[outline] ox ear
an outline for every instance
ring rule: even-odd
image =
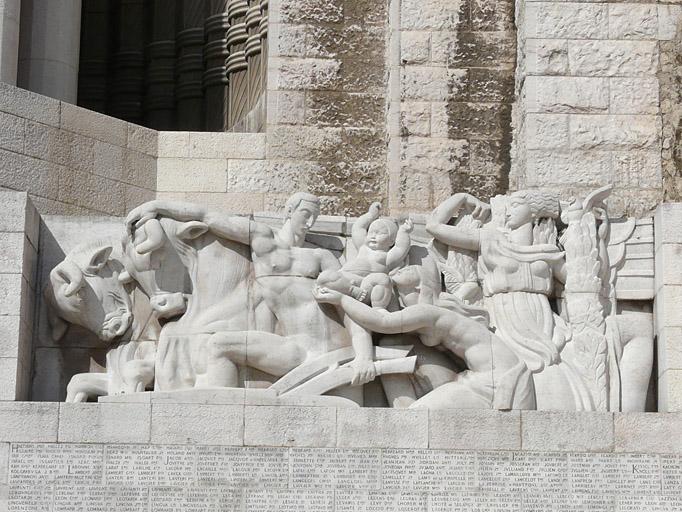
[[[102,269],[106,264],[113,250],[113,246],[104,246],[96,251],[91,258],[88,264],[87,271],[90,273],[96,273]]]
[[[69,325],[65,320],[55,314],[49,306],[47,309],[48,325],[49,323],[52,338],[54,341],[58,341],[62,339],[66,333]]]
[[[189,240],[197,238],[202,235],[208,231],[208,227],[205,223],[197,221],[190,221],[182,224],[178,227],[176,235],[179,239],[184,240]]]

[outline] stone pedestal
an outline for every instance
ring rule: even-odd
[[[23,88],[70,103],[76,103],[77,95],[80,40],[81,0],[65,0],[57,2],[50,0],[24,0],[22,4],[21,29],[18,80],[18,85]]]

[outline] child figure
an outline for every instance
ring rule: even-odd
[[[393,284],[389,274],[401,266],[408,254],[411,244],[410,233],[413,229],[413,222],[408,219],[399,228],[395,221],[380,217],[381,203],[375,202],[370,207],[367,213],[358,218],[352,228],[352,241],[358,252],[356,257],[337,270],[322,271],[317,280],[319,286],[329,288],[350,296],[375,308],[386,309],[393,298]],[[351,335],[356,357],[352,364],[356,371],[352,384],[357,385],[367,383],[375,377],[371,333],[345,315],[344,322]]]

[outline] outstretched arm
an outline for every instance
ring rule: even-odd
[[[463,193],[459,193],[452,196],[439,205],[432,213],[427,222],[426,226],[426,230],[438,240],[452,247],[458,247],[462,249],[478,250],[480,246],[480,236],[478,230],[467,230],[448,225],[449,220],[457,215],[460,210],[465,206],[469,206],[473,208],[473,217],[480,220],[485,220],[490,213],[490,207],[469,194]]]
[[[368,228],[371,223],[379,217],[381,208],[381,204],[378,202],[374,202],[369,208],[367,213],[364,214],[357,219],[353,225],[352,230],[352,240],[354,245],[358,250],[365,242]]]
[[[154,200],[143,204],[132,210],[126,218],[126,223],[129,234],[147,221],[158,216],[164,216],[180,221],[197,221],[204,222],[213,233],[219,237],[225,238],[246,244],[249,244],[250,233],[252,229],[251,222],[248,218],[223,213],[209,212],[202,206],[190,203],[172,201]]]
[[[375,332],[386,334],[395,334],[416,331],[433,325],[437,317],[437,307],[420,305],[406,307],[403,311],[389,312],[385,310],[373,308],[362,303],[353,298],[330,289],[317,287],[313,292],[316,299],[321,302],[325,302],[339,305],[350,318],[366,329]]]
[[[386,263],[389,271],[398,267],[408,254],[411,246],[411,238],[410,234],[413,229],[413,222],[408,218],[400,227],[396,236],[396,240],[394,246],[387,252]]]

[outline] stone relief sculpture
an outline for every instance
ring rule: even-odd
[[[613,289],[623,252],[620,248],[632,231],[632,223],[617,224],[614,237],[605,202],[611,188],[603,187],[582,200],[561,201],[550,193],[531,190],[495,197],[489,205],[464,192],[452,196],[434,210],[416,238],[414,221],[383,218],[379,202],[352,223],[351,237],[336,240],[347,249],[340,256],[306,239],[319,214],[319,198],[309,193],[296,193],[288,200],[280,228],[249,217],[209,211],[194,204],[153,200],[130,212],[121,244],[91,243],[75,249],[52,271],[45,295],[50,306],[54,336],[58,340],[69,322],[84,326],[110,344],[106,370],[73,376],[67,395],[68,401],[83,401],[97,396],[204,388],[267,387],[273,394],[291,398],[332,394],[363,405],[363,385],[378,378],[387,407],[595,410],[643,410],[653,361],[653,334],[650,314],[633,312],[619,314]]]

